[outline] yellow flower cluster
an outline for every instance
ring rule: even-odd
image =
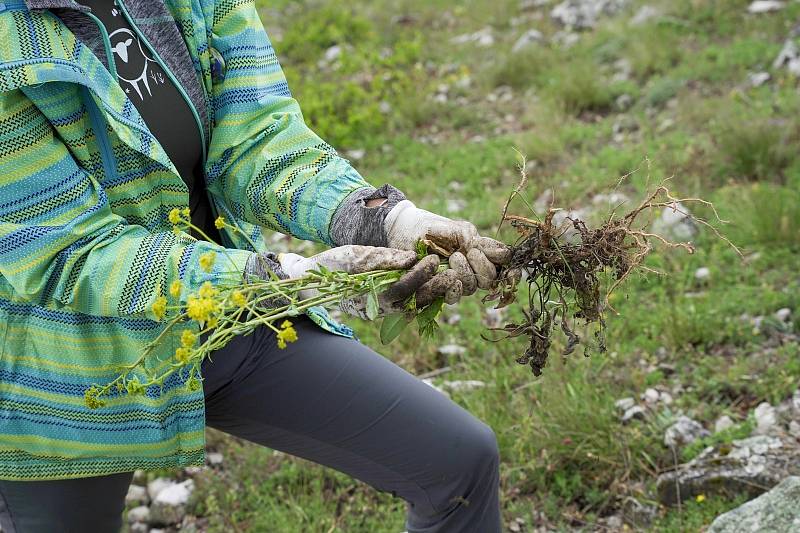
[[[182,209],[180,208],[175,208],[171,210],[168,216],[170,222],[174,225],[178,225],[182,223],[188,222],[190,219],[190,211],[188,207]]]
[[[182,287],[181,281],[179,280],[175,280],[170,286],[169,293],[175,298],[179,298],[181,293]]]
[[[201,268],[206,272],[211,272],[216,259],[216,253],[212,251],[201,254],[199,261]]]
[[[232,302],[238,307],[242,308],[247,305],[247,298],[242,292],[238,290],[233,290],[231,297]]]
[[[163,319],[166,313],[167,301],[165,297],[159,295],[156,299],[152,306],[152,311],[158,321]]]
[[[100,390],[98,387],[93,385],[92,387],[88,388],[85,392],[84,400],[87,407],[91,409],[96,409],[105,405],[105,402],[99,399],[98,397]]]
[[[176,360],[181,364],[186,364],[189,360],[191,353],[191,349],[184,347],[180,347],[176,349],[175,356]]]
[[[218,309],[218,305],[216,301],[209,297],[199,297],[195,295],[191,295],[188,299],[187,306],[187,313],[190,318],[202,324],[210,321],[212,315],[216,313]]]
[[[215,227],[218,229],[222,229],[226,226],[226,222],[222,216],[219,216],[215,221]]]
[[[285,320],[281,325],[281,329],[277,332],[277,344],[279,349],[285,349],[287,345],[287,342],[295,342],[298,338],[297,333],[292,324],[289,320]]]

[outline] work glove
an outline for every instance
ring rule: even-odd
[[[352,275],[377,270],[408,270],[401,278],[378,296],[378,316],[402,311],[406,301],[416,293],[416,304],[419,309],[441,296],[453,300],[456,289],[460,297],[460,284],[429,284],[436,274],[440,259],[435,255],[430,255],[418,261],[416,252],[412,251],[378,247],[354,245],[347,245],[327,250],[311,257],[304,257],[294,253],[268,254],[266,258],[277,262],[276,275],[288,278],[301,278],[309,271],[316,270],[321,266],[331,271],[342,271]],[[342,311],[360,318],[367,318],[367,295],[345,299],[339,304]],[[303,299],[314,297],[318,292],[311,289],[300,292],[299,297]]]
[[[477,288],[489,289],[497,277],[498,271],[497,267],[508,262],[511,256],[510,248],[497,240],[480,236],[475,226],[468,221],[455,221],[416,207],[411,201],[403,200],[393,207],[388,213],[384,222],[384,228],[387,238],[388,246],[404,250],[414,250],[419,239],[425,239],[434,244],[433,251],[449,256],[449,269],[439,275],[448,277],[440,282],[459,280],[462,286],[462,294],[467,295],[473,294]]]

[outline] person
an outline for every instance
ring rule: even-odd
[[[489,285],[510,252],[499,242],[480,236],[471,222],[451,220],[419,208],[389,183],[375,189],[341,156],[307,127],[251,0],[8,0],[0,4],[0,282],[0,525],[4,532],[118,531],[132,471],[203,464],[205,426],[337,469],[408,502],[408,532],[500,532],[498,445],[492,429],[421,381],[353,338],[352,330],[316,309],[295,320],[299,340],[280,350],[269,328],[236,338],[202,363],[202,388],[193,391],[178,377],[143,396],[119,394],[100,410],[88,409],[83,396],[90,385],[108,383],[166,328],[150,308],[162,296],[179,306],[206,281],[225,283],[247,275],[296,277],[319,265],[356,272],[377,268],[412,268],[426,273],[408,292],[381,299],[382,313],[395,308],[414,293],[445,297],[449,303]],[[312,258],[269,252],[262,231],[273,230],[331,246]],[[424,235],[457,247],[443,274],[417,260],[414,245]],[[193,223],[209,237],[172,230],[168,213],[189,207]],[[153,355],[170,358],[181,341],[171,333],[161,338]],[[198,258],[207,253],[227,255],[207,272],[198,265]],[[216,229],[217,216],[240,230]],[[349,301],[348,313],[363,313],[358,301]],[[176,296],[168,290],[177,279],[184,289]]]

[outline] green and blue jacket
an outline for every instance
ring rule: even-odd
[[[202,464],[204,460],[204,402],[202,390],[190,392],[184,385],[186,374],[176,375],[160,390],[148,390],[146,396],[115,395],[102,410],[89,410],[83,402],[86,388],[115,379],[119,366],[136,361],[144,346],[158,337],[164,326],[151,312],[156,297],[166,296],[171,304],[181,303],[205,281],[227,282],[239,277],[253,251],[244,239],[227,230],[222,236],[233,266],[221,255],[210,274],[199,268],[199,255],[223,247],[173,232],[167,216],[172,209],[188,207],[188,189],[169,159],[105,64],[47,7],[80,8],[73,0],[0,1],[0,196],[0,478],[21,480],[75,478],[126,471]],[[331,236],[332,220],[341,204],[375,190],[342,158],[305,125],[298,103],[294,100],[252,0],[164,0],[185,42],[202,89],[186,101],[192,105],[204,139],[206,183],[215,211],[240,228],[260,247],[264,228],[328,244],[339,244]],[[153,26],[165,23],[165,16],[154,16],[146,0],[119,0],[145,41]],[[178,330],[158,346],[156,357],[169,358],[180,343]],[[318,310],[311,318],[333,333],[352,334]],[[183,294],[175,300],[168,290],[174,280],[183,282]],[[221,63],[225,65],[224,76],[212,72]]]

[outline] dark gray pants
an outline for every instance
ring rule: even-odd
[[[248,336],[237,338],[203,365],[207,425],[236,436],[334,468],[408,502],[406,527],[410,533],[500,532],[498,453],[495,435],[489,427],[429,386],[357,341],[326,334],[302,316],[294,321],[300,339],[283,350],[277,349],[274,333],[266,327]],[[61,481],[0,482],[0,523],[4,532],[33,533],[79,532],[112,533],[120,528],[125,495],[133,473]]]

